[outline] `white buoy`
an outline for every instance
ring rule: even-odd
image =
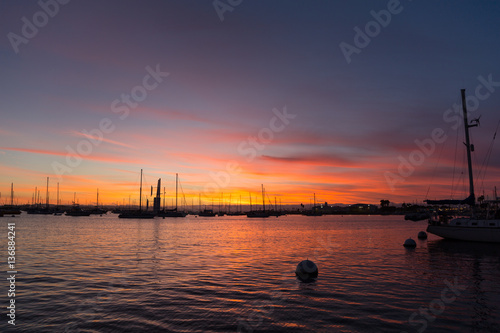
[[[406,240],[403,245],[405,246],[403,247],[411,248],[415,248],[416,246],[416,242],[412,239],[410,238]]]
[[[303,282],[310,282],[315,280],[318,276],[318,268],[315,263],[309,260],[305,260],[300,262],[297,266],[296,270],[296,274],[297,278]]]
[[[423,231],[420,231],[418,234],[418,239],[427,239],[427,233]]]

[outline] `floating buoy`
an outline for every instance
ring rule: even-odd
[[[418,234],[418,239],[427,239],[427,233],[423,231],[420,231]]]
[[[297,278],[303,282],[310,282],[315,280],[318,276],[318,268],[315,263],[309,260],[305,260],[300,262],[297,266],[296,270],[296,274]]]
[[[403,247],[411,248],[415,248],[416,246],[416,242],[412,239],[410,238],[406,240],[403,245],[405,246]]]

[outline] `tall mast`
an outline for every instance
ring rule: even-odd
[[[470,195],[468,199],[471,199],[470,205],[473,206],[475,205],[475,199],[473,179],[473,175],[471,157],[471,147],[469,135],[469,127],[475,127],[479,124],[469,124],[468,121],[467,115],[466,102],[465,89],[461,89],[462,104],[463,108],[463,113],[465,133],[466,144],[467,151],[468,169],[469,179]]]
[[[14,196],[13,183],[11,183],[11,206],[13,206],[13,200]]]
[[[142,211],[142,177],[143,171],[141,168],[141,172],[140,187],[140,204],[139,211]]]
[[[49,193],[48,189],[49,185],[49,177],[47,177],[47,181],[46,196],[46,207],[48,210],[49,206]]]
[[[177,211],[178,205],[178,175],[176,172],[176,206],[175,211]]]
[[[97,197],[96,201],[97,199],[96,204],[97,209],[99,206],[99,191],[97,188]]]
[[[263,210],[265,213],[265,201],[264,188],[262,183],[261,185],[262,189],[262,194],[263,206]]]
[[[57,184],[57,208],[59,205],[59,181]]]

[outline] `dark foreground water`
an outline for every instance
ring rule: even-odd
[[[448,242],[431,235],[427,241],[418,241],[416,250],[407,250],[402,245],[406,237],[416,238],[418,231],[425,230],[426,222],[407,222],[400,216],[330,216],[316,217],[294,216],[264,219],[250,219],[239,217],[136,220],[122,220],[113,215],[89,217],[41,216],[23,214],[19,217],[0,217],[2,229],[1,252],[3,256],[1,285],[2,316],[0,331],[41,332],[362,332],[498,332],[500,328],[500,247],[496,245]],[[15,221],[16,225],[16,256],[15,327],[8,324],[7,237],[7,223]],[[298,283],[294,273],[296,265],[307,257],[319,266],[319,277],[315,283]]]

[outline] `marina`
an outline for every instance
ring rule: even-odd
[[[238,332],[399,333],[500,332],[500,156],[497,136],[500,130],[500,1],[253,1],[231,0],[195,1],[88,1],[42,0],[38,1],[0,1],[1,24],[0,101],[0,246],[3,262],[0,332],[33,333]]]

